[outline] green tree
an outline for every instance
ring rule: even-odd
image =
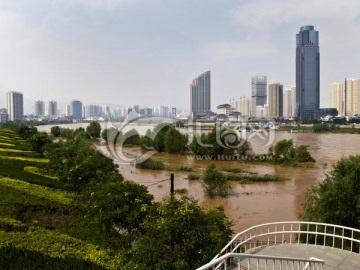
[[[188,140],[188,139],[187,135],[183,134],[182,134],[174,127],[170,127],[167,131],[165,137],[165,151],[168,153],[172,154],[176,154],[183,153],[185,150]]]
[[[219,196],[224,197],[228,196],[231,191],[231,186],[228,184],[224,175],[221,171],[217,170],[215,164],[211,163],[206,169],[203,174],[202,179],[202,186],[205,193],[207,195],[211,197]]]
[[[216,160],[217,159],[226,159],[235,155],[245,155],[249,153],[251,149],[250,143],[243,139],[239,138],[235,130],[228,128],[221,127],[223,128],[214,128],[210,133],[194,136],[192,141],[189,147],[192,152],[196,155],[207,156],[207,158]]]
[[[153,133],[152,135],[154,140],[153,144],[156,151],[163,152],[165,151],[165,141],[166,133],[170,127],[168,123],[160,123],[154,128]]]
[[[38,132],[30,137],[29,139],[29,143],[30,143],[34,151],[41,152],[41,154],[44,150],[45,145],[52,142],[52,140],[50,136],[45,132]]]
[[[120,179],[121,177],[118,173],[118,165],[114,164],[112,160],[93,148],[89,142],[79,135],[73,139],[70,139],[65,142],[59,142],[46,146],[46,156],[49,160],[49,168],[53,170],[57,175],[59,179],[67,189],[78,192],[82,191],[91,181],[97,181],[102,182],[106,175],[114,175]]]
[[[91,139],[95,139],[100,138],[101,132],[101,127],[98,121],[93,121],[87,126],[86,131],[86,132]]]
[[[163,202],[154,204],[142,225],[144,233],[136,239],[130,252],[131,260],[128,265],[128,269],[174,269],[178,270],[195,269],[210,261],[215,254],[229,241],[232,234],[231,225],[231,221],[227,218],[222,209],[217,209],[213,211],[205,212],[194,199],[183,197],[179,199],[169,197]]]
[[[343,158],[335,164],[332,171],[326,176],[325,180],[312,187],[306,192],[303,207],[304,212],[301,218],[308,221],[321,222],[335,224],[360,229],[360,155],[356,155]]]
[[[95,182],[87,188],[83,194],[83,199],[86,204],[87,218],[92,220],[96,219],[101,226],[104,232],[112,230],[116,227],[117,229],[126,230],[127,234],[134,233],[139,233],[141,228],[140,227],[148,212],[149,208],[152,204],[153,196],[148,191],[146,187],[130,181],[109,181],[105,183],[99,182]]]
[[[137,130],[133,128],[133,129],[130,130],[126,132],[121,136],[117,137],[117,143],[121,142],[121,144],[137,145],[141,145],[141,138]]]
[[[295,148],[295,157],[296,161],[301,162],[315,162],[315,160],[311,155],[308,150],[308,147],[310,146],[304,145],[300,145]]]
[[[284,139],[279,141],[274,145],[276,146],[271,146],[269,149],[269,153],[273,155],[274,155],[275,159],[276,162],[280,162],[287,161],[291,160],[295,158],[295,148],[292,139]]]
[[[122,133],[115,128],[112,127],[108,129],[104,129],[101,133],[101,136],[106,142],[115,143],[116,140],[122,137]]]
[[[293,140],[291,139],[284,139],[279,141],[274,145],[276,146],[271,146],[269,149],[269,154],[273,155],[275,158],[275,163],[292,164],[295,162],[315,162],[315,159],[313,158],[308,150],[309,146],[305,145],[300,145],[298,146],[294,145]]]
[[[55,137],[60,137],[61,135],[61,130],[59,126],[53,126],[55,127],[51,127],[51,134]]]

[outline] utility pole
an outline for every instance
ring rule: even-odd
[[[170,192],[172,197],[174,194],[174,174],[173,173],[169,176],[171,176],[170,179],[171,180],[170,187]]]

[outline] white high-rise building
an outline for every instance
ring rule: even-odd
[[[250,116],[250,99],[247,97],[241,97],[240,99],[239,106],[239,110],[241,114],[241,116],[248,117]]]
[[[232,107],[233,111],[237,111],[240,112],[240,104],[239,100],[232,98],[230,100],[231,109]]]
[[[71,116],[70,105],[71,104],[67,104],[66,107],[66,116]]]
[[[335,82],[331,84],[330,85],[330,108],[336,108],[338,111],[338,115],[344,116],[343,91],[343,85],[344,84]]]
[[[97,119],[101,117],[101,107],[98,105],[93,104],[89,104],[84,106],[84,117],[90,119]]]
[[[292,111],[292,115],[290,116],[294,117],[296,113],[296,86],[292,86],[291,89],[291,97],[292,103],[291,101]]]
[[[282,117],[283,115],[283,85],[282,85],[278,82],[270,84],[269,84],[268,105],[268,117],[273,118]]]
[[[286,118],[291,118],[293,116],[292,99],[292,94],[290,89],[284,91],[283,108],[283,116]]]
[[[53,101],[49,101],[48,106],[48,115],[51,116],[56,117],[58,115],[57,102],[52,100]]]
[[[344,91],[345,97],[345,115],[348,116],[353,116],[359,114],[360,114],[360,80],[358,79],[354,79],[350,78],[345,80],[345,93]]]
[[[11,92],[7,92],[7,109],[9,118],[8,119],[9,121],[22,120],[24,115],[23,112],[24,112],[23,105],[23,95],[21,92],[13,91],[9,91]]]
[[[37,116],[45,116],[45,102],[41,100],[36,100],[34,103],[34,114]]]

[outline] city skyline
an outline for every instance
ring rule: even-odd
[[[65,101],[77,98],[86,103],[115,103],[123,105],[141,103],[146,99],[147,104],[170,104],[177,107],[188,108],[188,81],[204,70],[212,70],[212,111],[219,104],[226,102],[229,97],[250,96],[251,89],[250,78],[255,74],[266,74],[269,81],[281,81],[285,89],[295,84],[294,34],[301,25],[313,24],[321,34],[321,50],[322,60],[320,77],[321,101],[320,107],[327,107],[329,103],[328,85],[334,81],[340,81],[345,77],[360,77],[357,67],[360,38],[353,34],[360,31],[359,17],[360,3],[356,1],[305,1],[288,3],[284,1],[229,1],[225,3],[182,1],[138,1],[134,0],[88,1],[66,1],[37,2],[15,1],[0,3],[2,41],[0,48],[4,52],[0,73],[0,90],[4,93],[12,90],[24,92],[24,96],[32,100],[39,99]],[[201,10],[204,16],[194,18],[193,14]],[[5,107],[4,101],[0,98],[0,107]],[[353,42],[346,42],[349,36]]]

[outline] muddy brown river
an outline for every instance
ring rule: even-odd
[[[248,163],[236,161],[216,161],[216,167],[221,168],[241,168],[247,171],[263,174],[274,174],[284,177],[286,181],[265,183],[240,184],[234,181],[230,183],[232,187],[232,194],[227,198],[210,198],[204,195],[200,182],[196,180],[187,180],[188,173],[176,171],[158,171],[138,169],[133,165],[114,160],[120,165],[120,171],[124,178],[148,186],[149,192],[154,195],[156,200],[160,200],[169,194],[170,188],[170,181],[155,183],[161,180],[169,179],[171,173],[175,173],[175,189],[187,189],[187,195],[192,196],[200,202],[205,209],[213,209],[217,207],[223,207],[227,215],[233,220],[235,232],[245,229],[251,226],[263,223],[290,220],[297,220],[302,211],[302,205],[306,189],[324,179],[325,175],[340,158],[360,153],[360,135],[352,134],[324,134],[275,132],[274,142],[287,138],[293,138],[295,144],[304,144],[309,145],[309,151],[317,161],[313,168],[298,168],[279,166],[263,163]],[[163,153],[156,153],[153,158],[160,159],[170,166],[177,167],[184,165],[192,167],[195,173],[201,173],[211,161],[201,160],[184,155],[171,155]],[[254,153],[259,154],[266,153],[268,148],[263,139],[255,137],[250,140]],[[144,134],[150,126],[135,126],[140,134]],[[88,124],[71,124],[62,126],[72,128],[83,127]],[[52,126],[39,126],[39,130],[49,131]],[[125,152],[132,154],[137,152],[136,148],[125,149]],[[104,143],[97,147],[106,153],[107,148]]]

